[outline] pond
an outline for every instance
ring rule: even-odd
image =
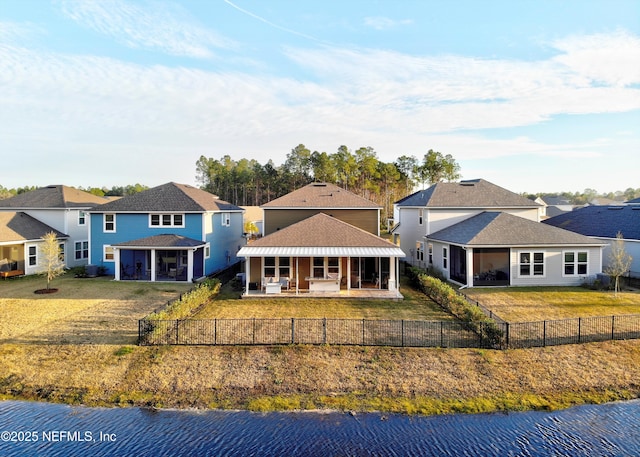
[[[622,456],[640,455],[640,401],[632,401],[582,406],[555,412],[525,412],[466,415],[422,416],[389,415],[379,413],[353,414],[338,412],[255,413],[244,411],[197,411],[72,407],[63,405],[10,401],[0,402],[0,456],[122,456],[126,455],[153,456],[396,456]]]

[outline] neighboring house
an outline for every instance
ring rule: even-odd
[[[394,203],[394,219],[396,224],[392,230],[394,236],[399,237],[401,250],[409,254],[405,259],[408,263],[425,268],[429,265],[429,246],[425,238],[429,234],[436,232],[484,211],[500,211],[513,214],[539,223],[543,210],[543,206],[527,198],[507,190],[482,179],[476,179],[452,183],[439,182],[424,190],[419,191]]]
[[[534,201],[544,206],[545,213],[544,216],[547,217],[553,217],[560,214],[572,211],[576,206],[569,202],[565,197],[554,195],[544,195],[538,198]]]
[[[216,196],[192,186],[170,182],[90,209],[90,263],[103,268],[117,280],[178,281],[192,281],[221,270],[238,262],[237,253],[244,244],[243,231],[243,209],[221,200]]]
[[[300,221],[318,213],[322,212],[367,231],[375,235],[379,235],[380,219],[380,206],[368,200],[338,186],[328,183],[312,183],[261,206],[263,210],[264,228],[263,235],[268,235],[276,231]]]
[[[11,276],[35,274],[44,270],[41,260],[40,246],[44,241],[42,237],[48,233],[55,233],[62,248],[67,240],[67,235],[23,212],[14,212],[2,211],[0,215],[0,277],[6,278]]]
[[[244,212],[243,218],[244,224],[251,223],[255,225],[257,232],[250,234],[246,234],[254,237],[254,238],[258,235],[263,233],[263,210],[258,206],[241,206]]]
[[[545,220],[543,223],[595,238],[607,244],[603,254],[603,265],[605,270],[609,262],[612,242],[616,240],[617,232],[622,233],[625,251],[633,258],[630,270],[636,275],[640,275],[640,206],[632,199],[627,205],[601,206],[587,206],[575,210],[570,213],[564,214]]]
[[[521,286],[580,285],[588,278],[593,278],[602,271],[602,251],[604,244],[596,239],[498,211],[485,211],[427,236],[426,240],[432,247],[432,266],[444,272],[449,279],[463,286]]]
[[[542,205],[481,179],[454,183],[438,183],[425,190],[417,192],[397,202],[394,209],[397,223],[391,233],[400,238],[400,247],[412,254],[405,260],[423,268],[432,267],[442,272],[446,278],[463,286],[550,285],[568,285],[578,284],[602,271],[602,242],[560,229],[551,230],[540,222],[544,209]]]
[[[400,248],[379,236],[380,216],[380,206],[351,192],[334,185],[325,183],[313,183],[263,205],[264,215],[264,237],[249,244],[240,251],[239,255],[246,258],[247,296],[255,289],[260,293],[281,292],[283,288],[300,292],[339,292],[360,289],[385,290],[395,297],[401,297],[398,292],[398,260],[405,255]]]
[[[405,256],[399,247],[384,239],[324,213],[319,213],[257,240],[242,248],[238,255],[246,258],[247,281],[245,294],[250,295],[254,291],[269,293],[279,293],[285,290],[317,292],[335,292],[365,289],[376,289],[389,291],[395,298],[402,298],[398,291],[399,277],[398,259]]]
[[[89,244],[89,235],[87,211],[94,206],[108,202],[108,198],[98,196],[70,187],[62,185],[52,185],[23,193],[7,199],[0,200],[0,212],[22,212],[60,233],[65,234],[65,239],[62,245],[66,267],[82,266],[88,264]],[[0,238],[0,242],[7,241]]]

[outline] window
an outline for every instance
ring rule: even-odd
[[[78,216],[78,225],[80,226],[84,226],[86,222],[86,216],[84,212],[83,211],[79,211]]]
[[[418,222],[419,225],[423,225],[424,211],[423,209],[419,209]]]
[[[28,249],[28,265],[31,266],[36,266],[37,264],[37,247],[35,246],[29,246]]]
[[[149,227],[184,227],[184,218],[183,214],[149,214]]]
[[[443,254],[443,269],[447,270],[448,268],[448,249],[447,247],[443,247],[442,256]]]
[[[325,276],[324,271],[324,258],[322,257],[314,257],[313,260],[313,274],[312,276],[316,278],[321,278]]]
[[[519,252],[519,276],[544,276],[544,252]]]
[[[417,240],[416,245],[416,260],[420,262],[424,261],[424,243]]]
[[[336,277],[338,277],[340,272],[340,262],[338,257],[329,257],[327,260],[327,276]]]
[[[222,225],[223,226],[229,227],[230,225],[231,214],[227,212],[223,213],[221,213],[221,217]]]
[[[58,245],[60,255],[59,256],[61,261],[64,262],[65,260],[65,243],[60,243],[59,246]]]
[[[276,258],[274,257],[265,257],[264,260],[264,276],[267,277],[275,277],[276,275]]]
[[[115,260],[115,256],[114,249],[112,246],[106,245],[104,247],[104,261],[108,262],[112,262]]]
[[[206,258],[210,258],[210,252],[211,250],[210,245],[208,242],[205,246],[204,251],[204,257]]]
[[[433,264],[433,246],[430,242],[428,245],[428,260],[429,264]]]
[[[290,258],[288,257],[279,257],[278,260],[278,265],[279,277],[284,277],[288,278],[291,276],[290,273]]]
[[[115,214],[104,214],[104,232],[115,232],[116,230],[116,219]]]
[[[584,251],[580,251],[576,252],[569,251],[564,253],[564,276],[586,275],[588,270],[588,252]]]
[[[89,248],[88,241],[79,241],[74,243],[75,258],[76,260],[87,259],[88,257]]]

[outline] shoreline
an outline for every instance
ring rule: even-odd
[[[42,345],[0,344],[0,399],[38,401],[95,407],[135,407],[184,410],[295,411],[313,411],[421,415],[504,412],[535,410],[551,411],[584,404],[595,404],[640,398],[640,340],[610,342],[503,351],[468,349],[443,349],[317,346],[235,347],[150,347],[126,346],[128,350],[108,345]]]

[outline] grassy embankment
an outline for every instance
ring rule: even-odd
[[[53,285],[61,290],[54,296],[35,296],[32,291],[42,286],[35,278],[0,283],[0,397],[5,398],[51,401],[91,405],[218,408],[232,408],[256,410],[333,409],[427,414],[561,408],[573,405],[639,397],[640,341],[625,341],[507,351],[464,349],[418,349],[311,346],[254,347],[135,347],[137,319],[155,309],[180,292],[179,284],[130,284],[96,280],[61,278]],[[409,298],[403,302],[344,303],[332,300],[262,302],[233,300],[224,290],[221,299],[200,310],[201,317],[238,317],[238,313],[255,316],[316,317],[335,313],[343,317],[392,317],[432,319],[440,312],[424,298],[404,287]],[[636,305],[618,304],[621,308],[608,307],[609,315],[640,306],[640,297],[634,293]]]

